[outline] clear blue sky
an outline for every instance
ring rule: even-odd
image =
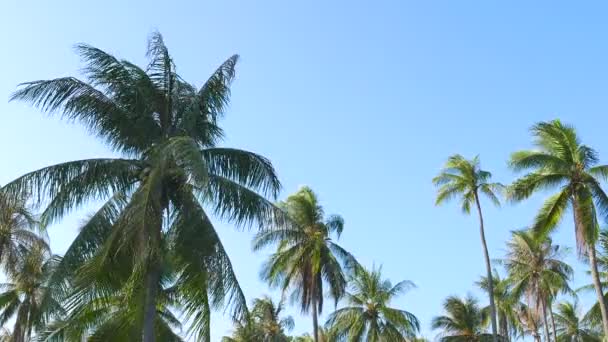
[[[425,336],[435,337],[429,326],[431,317],[441,312],[441,301],[450,294],[462,295],[475,290],[473,284],[484,271],[476,218],[462,216],[456,205],[434,208],[434,190],[430,181],[449,154],[460,153],[470,157],[480,153],[483,167],[494,172],[495,180],[507,183],[515,177],[505,166],[510,152],[531,146],[527,127],[539,120],[559,118],[576,126],[585,142],[597,148],[604,161],[608,161],[606,130],[608,107],[608,27],[606,2],[538,1],[212,1],[25,1],[7,0],[0,2],[0,128],[0,185],[30,170],[65,160],[113,155],[80,126],[66,124],[19,103],[8,103],[8,96],[19,82],[76,74],[80,63],[71,48],[76,42],[86,42],[136,62],[143,63],[147,36],[156,29],[162,32],[183,77],[200,85],[217,65],[234,52],[242,55],[231,105],[224,123],[228,136],[227,145],[253,150],[272,159],[284,185],[282,197],[306,183],[317,191],[328,212],[343,214],[347,224],[341,243],[367,265],[384,263],[385,275],[395,280],[412,279],[419,287],[393,304],[415,313],[421,319]],[[245,291],[250,299],[270,291],[258,279],[258,269],[265,255],[254,255],[250,250],[251,232],[237,232],[227,224],[217,224]],[[526,226],[541,202],[538,197],[526,203],[497,210],[485,203],[489,245],[492,257],[501,257],[510,230]],[[62,253],[73,238],[78,223],[92,206],[49,228],[53,248]],[[567,220],[555,238],[561,244],[573,246],[572,220]],[[221,316],[213,321],[214,341],[231,327]],[[296,315],[296,332],[310,331],[310,319]],[[577,265],[576,286],[588,281],[582,266]]]

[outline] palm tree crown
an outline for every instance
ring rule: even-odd
[[[346,306],[337,310],[328,317],[327,326],[336,331],[339,336],[349,341],[402,341],[410,338],[414,338],[419,330],[419,321],[411,312],[390,307],[390,301],[407,291],[415,285],[409,281],[402,281],[394,285],[388,280],[382,279],[381,268],[375,268],[368,270],[358,267],[350,283],[350,290],[345,295]]]
[[[442,329],[440,336],[440,341],[445,342],[466,342],[489,341],[493,339],[492,334],[488,334],[485,329],[489,319],[487,311],[481,309],[476,299],[470,295],[463,299],[452,296],[445,300],[443,305],[446,315],[433,318],[432,323],[432,329]]]
[[[600,334],[589,326],[588,323],[582,320],[579,315],[577,303],[564,302],[557,305],[557,312],[555,315],[555,319],[557,335],[557,342],[597,342],[601,341]]]

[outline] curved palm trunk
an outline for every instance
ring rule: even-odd
[[[556,325],[553,313],[553,307],[550,303],[549,308],[549,314],[551,321],[553,337],[554,342],[555,341],[557,341]]]
[[[485,236],[484,223],[480,202],[476,191],[475,193],[475,200],[478,212],[480,224],[480,234],[483,250],[486,265],[486,269],[488,282],[488,291],[490,306],[491,323],[492,327],[493,341],[496,342],[498,341],[497,334],[497,326],[496,309],[494,299],[494,291],[492,273],[490,259]]]
[[[606,303],[601,283],[599,276],[599,272],[596,257],[596,252],[595,243],[590,243],[586,241],[587,256],[588,256],[591,269],[591,273],[598,300],[598,304],[600,308],[602,319],[602,324],[604,336],[608,336],[608,316]],[[581,209],[575,194],[572,202],[573,208],[573,213],[576,233],[578,238],[579,232],[583,232],[583,226]]]
[[[543,321],[543,325],[545,336],[546,341],[548,342],[552,341],[550,339],[549,326],[547,318],[546,302],[544,298],[541,301],[541,305]]]
[[[604,334],[604,336],[608,336],[608,317],[606,308],[606,304],[600,279],[599,274],[596,257],[596,250],[594,244],[588,244],[588,253],[591,269],[592,277],[597,296],[602,318],[602,322]]]

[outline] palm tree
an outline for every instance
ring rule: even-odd
[[[63,310],[62,305],[51,296],[47,285],[47,281],[54,268],[55,262],[46,245],[41,244],[31,246],[30,250],[24,250],[19,253],[23,256],[14,267],[15,271],[9,274],[9,282],[2,285],[3,291],[0,295],[0,325],[5,326],[12,318],[15,322],[11,337],[12,342],[22,342],[29,341],[33,331],[42,329],[53,314],[61,314]]]
[[[181,304],[186,307],[187,321],[191,318],[198,338],[204,340],[208,334],[208,304],[218,308],[226,298],[236,319],[246,314],[246,304],[227,255],[212,224],[203,208],[210,208],[216,215],[239,225],[255,223],[267,225],[280,214],[265,197],[275,197],[280,189],[280,183],[269,160],[251,152],[218,146],[224,132],[217,124],[227,105],[238,56],[232,56],[222,64],[200,88],[186,82],[175,72],[176,68],[160,33],[151,35],[148,46],[149,65],[142,68],[88,45],[78,45],[76,49],[85,62],[85,80],[68,77],[24,83],[11,99],[26,101],[47,112],[60,113],[67,119],[80,122],[120,154],[120,158],[99,158],[67,162],[43,168],[20,177],[3,188],[9,194],[31,194],[39,204],[48,200],[48,205],[42,214],[43,224],[51,223],[91,199],[107,201],[83,228],[63,259],[61,269],[75,271],[82,260],[81,254],[94,255],[98,264],[110,264],[112,255],[124,255],[131,271],[125,286],[141,288],[142,342],[155,341],[156,304],[161,282],[161,267],[167,259],[163,254],[170,246],[177,265],[174,275],[182,290],[179,294]],[[92,239],[98,248],[93,251],[88,247]],[[205,276],[192,276],[203,271]]]
[[[511,283],[509,278],[502,279],[496,270],[494,270],[493,279],[495,304],[497,311],[499,335],[510,341],[512,336],[516,333],[519,324],[517,314],[518,298],[513,297]],[[488,277],[481,277],[480,281],[476,283],[479,288],[487,292],[489,287]],[[489,310],[489,306],[485,309]]]
[[[593,330],[588,323],[583,320],[579,317],[578,307],[577,303],[564,302],[557,305],[557,312],[555,315],[555,319],[557,335],[556,342],[597,342],[601,341],[601,338],[597,331]]]
[[[537,342],[541,341],[539,330],[542,324],[540,316],[537,310],[533,309],[526,305],[522,303],[520,303],[517,308],[520,332],[522,336],[528,335],[533,337],[534,341]]]
[[[22,252],[29,250],[32,246],[45,243],[43,238],[35,233],[42,232],[41,228],[34,214],[32,214],[27,206],[27,200],[25,196],[9,196],[4,194],[0,194],[0,264],[4,267],[6,272],[14,272],[14,267],[19,264],[19,260],[23,257]]]
[[[319,342],[337,342],[339,341],[334,330],[330,328],[331,329],[324,329],[323,327],[319,327],[318,332],[318,336]],[[315,340],[310,334],[306,333],[302,336],[292,337],[291,342],[314,342]]]
[[[464,213],[469,214],[473,205],[476,207],[479,219],[480,227],[480,235],[486,267],[486,276],[488,280],[488,293],[490,305],[490,318],[494,340],[496,342],[497,338],[496,304],[495,306],[491,263],[486,241],[484,223],[480,201],[480,193],[489,198],[492,203],[499,207],[500,203],[496,193],[502,191],[502,185],[498,183],[490,183],[491,173],[480,168],[480,162],[478,156],[469,161],[460,155],[454,155],[449,157],[444,167],[439,174],[432,181],[438,189],[436,201],[437,206],[458,196],[461,198],[462,210]]]
[[[595,245],[598,233],[596,210],[604,217],[608,215],[608,197],[599,184],[598,177],[606,178],[608,174],[608,165],[598,165],[598,156],[595,150],[581,143],[573,127],[563,124],[558,120],[537,123],[531,129],[536,150],[521,151],[513,153],[509,164],[514,171],[530,170],[530,172],[513,183],[508,192],[510,199],[514,201],[522,201],[538,191],[549,189],[559,189],[559,191],[547,199],[535,218],[534,229],[541,234],[550,234],[564,217],[567,208],[571,207],[573,212],[576,243],[579,255],[586,254],[590,263],[593,281],[601,311],[604,334],[608,336],[608,315],[599,276]]]
[[[261,329],[263,337],[263,342],[285,342],[287,338],[284,332],[293,330],[294,322],[292,316],[281,317],[284,307],[283,299],[276,304],[269,296],[264,296],[253,301],[252,316],[256,323]]]
[[[291,219],[293,224],[283,229],[275,229],[262,231],[255,236],[253,243],[253,249],[257,251],[273,244],[278,244],[277,250],[263,266],[261,277],[272,286],[280,286],[284,293],[291,291],[291,299],[298,302],[303,313],[312,313],[315,342],[319,342],[318,329],[318,314],[322,313],[323,303],[324,283],[329,287],[329,295],[337,302],[343,296],[346,285],[346,280],[341,262],[349,268],[356,263],[353,256],[333,241],[331,236],[334,232],[338,238],[344,229],[344,220],[339,215],[329,215],[327,219],[315,193],[309,187],[303,187],[297,192],[289,196],[286,201],[279,204]]]
[[[382,279],[381,267],[370,270],[358,267],[349,283],[350,291],[347,292],[345,297],[347,306],[337,310],[328,317],[327,326],[335,329],[338,335],[351,342],[364,341],[402,341],[408,338],[413,338],[419,330],[419,321],[413,314],[407,311],[394,308],[390,306],[391,300],[415,286],[411,281],[402,281],[393,285],[388,279]]]
[[[239,322],[235,322],[235,327],[233,331],[231,336],[224,336],[221,341],[224,342],[263,342],[263,332],[260,326],[256,324],[253,320],[244,320]]]
[[[446,315],[442,316],[434,317],[431,325],[433,329],[442,329],[439,340],[442,342],[470,342],[489,341],[494,339],[494,335],[484,332],[489,319],[487,311],[481,309],[476,299],[470,295],[463,299],[453,296],[448,297],[444,302],[443,306]]]
[[[549,237],[535,235],[534,231],[514,231],[512,240],[507,243],[508,251],[503,262],[509,274],[509,279],[512,283],[512,292],[516,299],[525,296],[529,307],[534,307],[537,311],[542,313],[542,317],[546,340],[549,341],[549,326],[547,320],[547,310],[556,292],[569,292],[568,280],[572,277],[573,271],[569,265],[562,261],[565,251],[557,245],[553,245]]]

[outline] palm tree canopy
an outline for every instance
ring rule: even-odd
[[[608,213],[608,197],[599,184],[598,178],[606,179],[608,175],[608,165],[598,165],[598,154],[594,149],[582,144],[573,127],[562,123],[558,120],[537,123],[531,129],[536,149],[519,151],[512,154],[509,164],[514,171],[529,171],[529,173],[518,179],[509,187],[508,196],[512,201],[522,201],[538,191],[558,189],[556,193],[546,200],[535,219],[533,228],[542,234],[547,234],[556,228],[563,217],[568,206],[574,205],[576,240],[579,253],[584,252],[586,244],[596,241],[597,236],[596,209],[605,218]]]
[[[100,158],[66,162],[31,172],[7,184],[3,189],[9,195],[31,195],[36,205],[45,205],[41,218],[44,224],[52,223],[90,200],[102,200],[106,203],[87,221],[62,259],[55,281],[77,276],[77,292],[89,286],[105,284],[108,271],[119,265],[124,273],[112,280],[139,294],[129,298],[151,298],[166,285],[160,275],[168,271],[167,264],[171,263],[168,277],[176,284],[176,295],[187,321],[191,322],[191,332],[201,340],[209,340],[209,308],[229,306],[235,320],[247,314],[246,303],[227,254],[205,209],[240,226],[252,224],[279,225],[282,214],[267,198],[278,195],[280,183],[269,160],[252,152],[218,146],[224,134],[217,121],[225,113],[238,56],[229,57],[200,88],[188,83],[176,73],[174,62],[160,34],[154,33],[149,40],[148,51],[149,64],[142,68],[91,46],[80,44],[75,48],[84,61],[84,80],[68,77],[24,83],[12,96],[12,100],[22,100],[50,113],[58,113],[67,120],[80,122],[92,133],[102,138],[119,154],[121,158]],[[144,312],[144,303],[130,303]]]
[[[253,249],[257,251],[274,244],[278,245],[276,251],[262,267],[261,277],[272,286],[278,286],[285,292],[291,291],[291,301],[298,301],[303,312],[309,312],[314,298],[317,304],[316,310],[321,313],[323,306],[324,283],[329,287],[329,295],[337,302],[343,296],[347,281],[342,267],[352,268],[356,263],[354,257],[332,240],[332,234],[340,235],[344,228],[344,221],[339,215],[330,215],[326,217],[315,193],[309,187],[302,187],[299,191],[288,197],[286,201],[278,204],[291,219],[292,224],[283,229],[274,229],[261,231],[254,237]]]
[[[461,155],[456,154],[449,157],[445,165],[438,175],[433,180],[434,185],[438,187],[438,191],[436,201],[436,206],[460,196],[461,204],[461,208],[464,213],[470,213],[471,207],[475,205],[475,199],[480,193],[486,196],[494,204],[498,206],[501,204],[498,196],[501,192],[503,187],[500,183],[494,183],[490,182],[492,175],[490,172],[481,169],[478,155],[469,161]]]
[[[445,342],[460,342],[489,341],[493,339],[492,334],[486,333],[486,327],[489,322],[489,316],[487,311],[480,309],[477,299],[469,295],[463,299],[452,296],[448,297],[444,302],[443,307],[446,314],[442,316],[434,317],[431,324],[432,329],[441,329],[442,331],[439,336],[440,341]]]
[[[600,333],[589,326],[588,322],[585,321],[580,318],[578,304],[569,302],[558,303],[556,308],[555,321],[556,325],[557,339],[558,342],[569,342],[573,341],[580,342],[596,342],[601,341]]]
[[[350,281],[349,290],[345,295],[346,306],[337,310],[328,317],[326,326],[336,331],[337,335],[345,340],[354,342],[361,341],[401,341],[415,337],[420,328],[418,319],[410,312],[394,308],[390,306],[392,300],[415,286],[411,281],[402,281],[394,285],[388,280],[382,278],[381,268],[373,268],[369,270],[359,267]]]
[[[568,283],[573,274],[573,268],[562,260],[567,251],[557,245],[553,245],[551,239],[543,235],[537,235],[534,231],[526,230],[513,232],[512,238],[507,244],[508,251],[503,263],[509,274],[509,279],[512,284],[512,292],[516,299],[525,295],[529,303],[539,306],[542,300],[549,304],[551,298],[557,295],[556,289],[563,293],[571,292]]]

